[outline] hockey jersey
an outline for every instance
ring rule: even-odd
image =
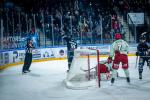
[[[140,57],[141,56],[145,56],[149,55],[149,44],[146,42],[142,43],[139,43],[137,47],[137,51]]]
[[[71,38],[66,37],[63,39],[65,39],[67,44],[67,48],[68,52],[75,51],[73,50],[77,48],[77,43]]]
[[[129,46],[127,42],[122,39],[117,39],[119,40],[114,41],[110,48],[110,57],[113,57],[116,51],[120,53],[121,54],[126,54],[127,55],[129,50]]]

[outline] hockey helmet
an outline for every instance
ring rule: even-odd
[[[120,33],[116,33],[115,35],[115,39],[121,39],[121,34]]]
[[[145,35],[141,35],[140,38],[140,40],[146,40],[146,36]]]

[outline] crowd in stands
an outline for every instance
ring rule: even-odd
[[[148,0],[119,0],[119,2],[115,2],[113,3],[117,6],[124,17],[126,20],[127,13],[132,12],[142,12],[146,11],[146,10],[148,6]]]
[[[80,41],[82,44],[111,42],[115,33],[122,32],[123,29],[121,24],[118,19],[118,16],[114,8],[118,7],[124,14],[128,12],[124,12],[132,9],[132,11],[137,10],[142,10],[144,5],[144,3],[140,0],[120,0],[120,2],[116,2],[115,0],[111,1],[112,0],[76,0],[28,0],[25,2],[20,3],[22,2],[17,3],[11,2],[4,2],[3,5],[1,3],[1,8],[0,13],[4,28],[3,33],[4,40],[3,41],[4,45],[10,44],[12,46],[4,46],[4,49],[11,48],[17,48],[24,47],[24,43],[23,42],[25,38],[29,36],[30,33],[31,35],[31,30],[34,29],[34,33],[37,37],[38,46],[46,46],[61,45],[62,43],[61,35],[64,34],[72,34],[75,39]],[[44,45],[40,42],[44,40]],[[46,43],[47,39],[51,42]],[[28,4],[28,8],[27,5],[25,7],[25,3],[26,4]],[[138,6],[138,9],[134,8]],[[13,38],[10,40],[8,39]],[[127,9],[129,10],[124,10]]]

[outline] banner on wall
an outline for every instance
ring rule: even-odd
[[[9,64],[10,62],[10,52],[1,52],[0,55],[0,66],[4,65],[5,64]]]
[[[54,52],[56,58],[62,58],[67,56],[67,48],[63,47],[59,47],[61,48],[53,48],[53,52]]]
[[[47,48],[37,49],[33,50],[33,59],[37,59],[52,58],[62,58],[67,57],[67,48],[65,47],[58,47],[56,48]],[[13,63],[19,62],[22,61],[20,62],[24,61],[25,55],[25,50],[13,50],[11,51],[5,51],[0,52],[0,66],[3,66],[4,64]],[[104,55],[108,55],[110,51],[110,45],[101,45],[99,46],[81,46],[77,48],[82,49],[93,49],[98,50],[96,49],[100,50],[100,54]],[[129,50],[129,54],[135,54],[137,45],[130,45]]]
[[[55,55],[52,48],[44,48],[46,49],[41,49],[41,58],[55,58]]]
[[[33,60],[34,59],[41,59],[41,49],[34,49],[32,53]]]
[[[9,62],[9,52],[5,52],[4,54],[3,52],[3,60],[4,58],[3,62],[4,60],[4,64],[8,64]]]
[[[0,66],[4,65],[3,64],[3,53],[0,53]]]
[[[11,63],[10,60],[10,52],[1,52],[0,55],[0,66]]]
[[[22,61],[20,62],[24,61],[25,55],[25,51],[23,50],[16,50],[12,52],[13,56],[13,63],[18,62],[19,62]]]
[[[65,50],[62,49],[61,48],[59,52],[60,56],[64,56],[65,54]]]
[[[92,49],[99,50],[101,55],[105,55],[109,54],[110,48],[110,46],[108,45],[104,45],[100,46],[83,46],[79,48],[82,49]]]

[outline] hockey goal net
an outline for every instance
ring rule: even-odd
[[[100,86],[100,81],[99,77],[97,80],[97,70],[96,72],[97,67],[95,66],[97,66],[100,59],[99,58],[99,50],[82,49],[76,49],[74,52],[74,57],[71,65],[70,70],[67,74],[67,76],[65,80],[65,85],[66,83],[67,88],[76,89],[85,89],[92,86]]]

